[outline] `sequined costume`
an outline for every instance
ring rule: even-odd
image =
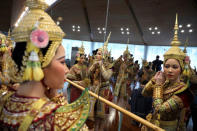
[[[118,70],[118,74],[116,83],[114,92],[115,96],[122,97],[126,98],[127,96],[127,88],[128,88],[131,86],[127,84],[130,83],[131,78],[133,81],[135,77],[135,74],[133,68],[133,63],[129,62],[133,60],[129,60],[134,58],[130,58],[130,53],[128,49],[128,45],[127,47],[123,54],[123,57],[125,59],[124,57],[126,57],[126,59],[127,60],[122,60],[122,57],[119,58],[115,63],[121,63]],[[117,64],[113,64],[115,65]]]
[[[64,101],[64,105],[58,104],[54,102],[47,98],[41,98],[42,100],[43,99],[45,104],[42,107],[36,115],[28,129],[29,131],[34,130],[44,131],[53,130],[57,131],[60,130],[79,130],[83,131],[88,130],[87,126],[86,125],[81,129],[80,129],[83,125],[87,118],[87,115],[89,111],[89,103],[88,105],[89,98],[88,93],[87,91],[82,94],[82,96],[77,101],[71,104],[66,104],[68,103]],[[35,113],[31,110],[32,105],[37,101],[39,100],[40,98],[20,96],[16,94],[12,94],[8,99],[5,99],[6,95],[2,98],[0,100],[0,105],[4,104],[4,107],[1,106],[0,111],[1,111],[0,120],[0,130],[6,129],[9,130],[18,130],[18,129],[20,125],[28,114],[30,113],[28,112]],[[63,100],[64,98],[63,96],[62,96],[61,96]]]
[[[63,94],[55,94],[52,97],[48,96],[46,92],[53,88],[44,85],[47,84],[42,81],[46,76],[42,69],[49,69],[48,67],[51,63],[56,55],[56,53],[61,45],[62,40],[65,34],[62,30],[51,18],[44,10],[48,7],[44,0],[26,0],[26,6],[30,8],[28,12],[22,19],[18,26],[13,29],[12,35],[16,43],[16,47],[14,49],[12,57],[14,61],[15,66],[14,71],[19,75],[12,75],[11,78],[14,79],[22,85],[18,89],[25,88],[36,91],[34,89],[37,84],[40,90],[44,90],[40,97],[31,97],[30,93],[24,91],[23,94],[26,96],[20,95],[19,91],[15,92],[8,92],[0,97],[0,130],[18,130],[23,131],[30,130],[40,130],[38,131],[51,130],[59,131],[62,130],[88,130],[88,127],[84,124],[88,116],[90,104],[89,101],[89,95],[87,90],[84,91],[79,99],[71,104],[67,104],[67,102]],[[66,71],[64,69],[65,62],[64,64],[60,64],[61,62],[57,63],[61,65],[62,71]],[[58,82],[63,82],[64,79],[62,79]],[[41,50],[45,48],[45,52]],[[49,80],[51,80],[55,77],[53,77]]]
[[[142,92],[143,96],[152,96],[153,98],[153,103],[152,103],[154,110],[153,114],[149,114],[146,118],[153,123],[158,126],[159,126],[167,131],[175,131],[179,130],[181,131],[185,131],[186,129],[184,121],[185,113],[185,109],[190,106],[191,102],[192,102],[193,96],[188,87],[188,85],[180,81],[181,82],[177,82],[171,83],[167,78],[166,80],[162,85],[158,85],[155,80],[154,78],[147,83]],[[181,70],[185,70],[185,64],[186,66],[185,59],[186,55],[185,54],[179,47],[180,43],[178,40],[178,23],[177,18],[176,16],[175,29],[175,33],[173,41],[171,43],[172,47],[164,54],[164,63],[169,59],[175,59],[179,62]]]
[[[84,56],[85,54],[83,44],[82,46],[79,50],[77,54],[77,59],[78,63],[72,66],[69,73],[67,75],[67,79],[69,79],[78,84],[84,87],[87,87],[89,83],[88,84],[87,73],[87,67],[84,63],[80,63],[80,60],[82,55]],[[81,95],[82,91],[79,89],[71,85],[68,86],[69,93],[70,91],[69,98],[70,98],[69,102],[72,102],[76,100]]]
[[[94,63],[90,67],[88,70],[89,75],[91,80],[91,85],[90,90],[102,97],[106,99],[111,101],[112,99],[112,94],[109,85],[109,80],[112,75],[112,71],[111,69],[112,65],[108,62],[106,58],[107,58],[108,53],[107,48],[108,40],[110,35],[109,35],[107,40],[104,44],[104,47],[99,49],[97,53],[98,56],[98,52],[104,53],[103,57],[102,55],[103,63],[102,60],[97,60],[95,59]],[[106,113],[108,113],[109,109],[109,107],[104,103],[100,101],[97,101],[97,108],[96,113],[94,112],[95,108],[96,98],[92,97],[90,97],[90,102],[91,104],[89,116],[89,119],[94,120],[95,115],[101,118],[104,118]]]

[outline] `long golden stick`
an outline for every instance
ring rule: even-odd
[[[135,120],[150,128],[155,130],[156,131],[165,131],[165,130],[159,127],[158,127],[146,120],[145,120],[142,118],[130,112],[115,104],[107,100],[100,96],[99,96],[91,91],[89,91],[89,94],[97,99],[98,99],[108,105],[127,115],[134,119]],[[65,80],[74,86],[82,90],[85,90],[85,88],[75,83],[68,79]]]

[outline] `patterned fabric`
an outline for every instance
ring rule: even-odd
[[[46,103],[43,105],[38,114],[34,119],[30,126],[29,127],[28,131],[35,130],[44,131],[44,130],[48,131],[53,130],[79,130],[84,124],[88,116],[89,108],[89,96],[87,90],[86,90],[79,99],[75,102],[71,104],[66,104],[62,106],[61,106],[53,102],[48,99],[46,99]],[[31,110],[32,104],[36,102],[40,98],[28,97],[20,96],[16,94],[15,94],[10,97],[7,100],[4,106],[0,115],[0,130],[6,129],[11,130],[18,130],[19,127],[25,117],[29,112]],[[83,130],[88,130],[86,126],[85,127],[84,125]]]
[[[80,85],[84,87],[86,87],[86,85],[83,81],[87,76],[87,67],[88,66],[84,65],[75,64],[75,65],[71,67],[70,71],[67,75],[67,78]],[[78,98],[79,98],[82,93],[83,92],[79,89],[71,85],[70,85],[67,87],[71,89],[69,89],[70,91],[70,95],[69,93],[70,98],[69,103],[71,103],[77,99]]]

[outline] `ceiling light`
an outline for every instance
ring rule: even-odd
[[[122,34],[124,34],[123,30],[121,33]]]
[[[80,26],[78,26],[78,29],[80,29]]]
[[[162,32],[158,31],[157,34],[160,34]]]
[[[79,32],[80,32],[80,29],[76,30]]]
[[[184,26],[180,25],[179,24],[179,28],[182,28]]]
[[[184,33],[184,30],[181,30],[181,33]]]
[[[103,28],[103,32],[105,29],[106,28]]]
[[[156,32],[152,32],[153,36],[155,33]]]
[[[100,30],[100,27],[96,28],[99,30]]]
[[[129,28],[126,28],[127,31],[129,31]]]
[[[191,27],[191,24],[187,24],[187,27]]]
[[[75,28],[75,25],[73,25],[72,28]]]
[[[131,32],[127,32],[128,36],[130,33]]]
[[[191,29],[189,29],[190,34],[192,32],[194,31]]]
[[[119,29],[122,31],[123,31],[123,28]]]
[[[71,29],[74,31],[75,31],[75,29]]]
[[[106,33],[106,31],[103,32]]]
[[[103,32],[99,31],[99,35],[100,34]]]
[[[156,27],[153,29],[157,30],[159,28]]]
[[[150,26],[149,30],[151,31],[152,29]]]

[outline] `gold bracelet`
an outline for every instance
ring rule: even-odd
[[[157,85],[154,86],[153,93],[153,98],[155,99],[159,99],[157,98],[163,99],[163,86],[155,84]]]

